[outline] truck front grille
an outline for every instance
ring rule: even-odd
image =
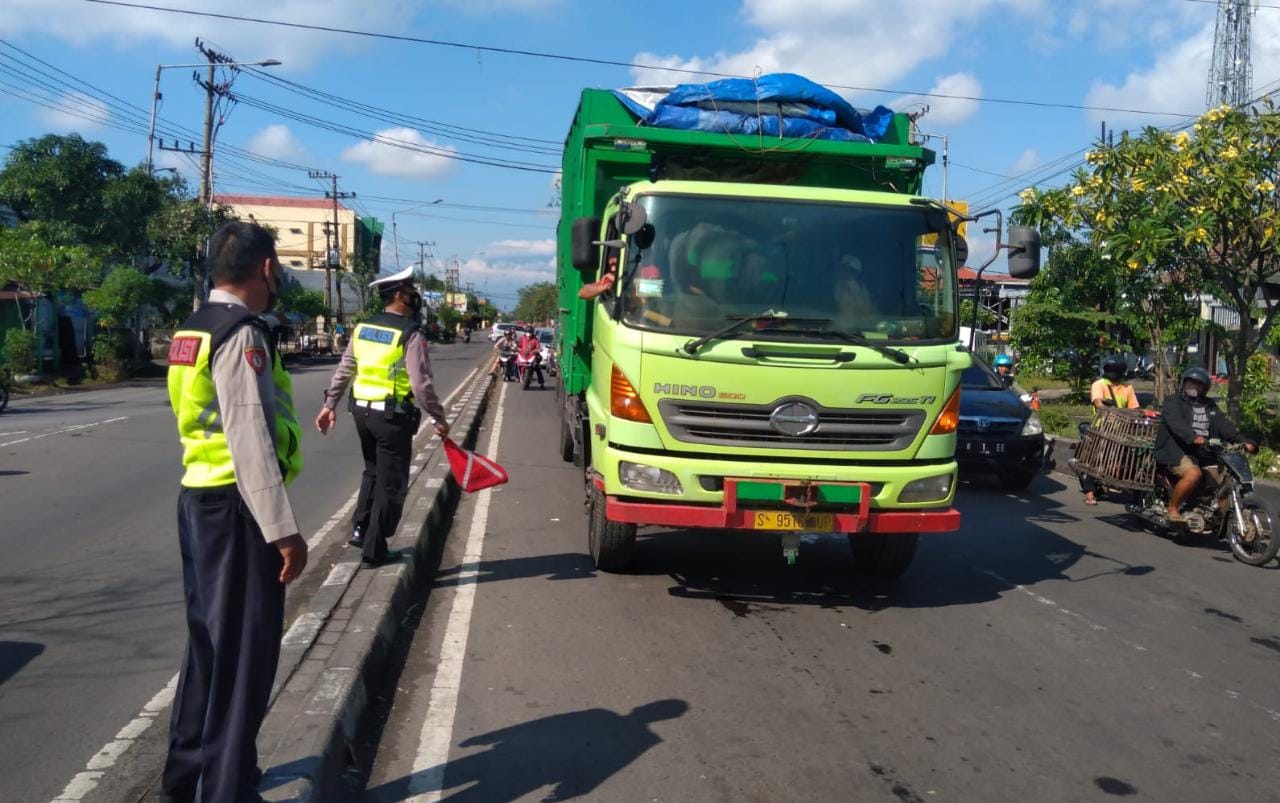
[[[808,434],[793,436],[776,431],[769,420],[778,404],[761,405],[731,404],[665,399],[657,404],[663,420],[672,437],[684,442],[726,446],[771,446],[779,448],[838,451],[899,451],[908,447],[915,439],[925,418],[924,410],[855,410],[826,408],[810,402],[818,414],[818,427]]]

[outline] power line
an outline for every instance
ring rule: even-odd
[[[537,58],[560,61],[714,77],[733,78],[750,77],[712,71],[644,64],[625,61],[485,45],[311,24],[176,8],[115,0],[83,0],[90,3],[126,8],[259,24],[451,48],[471,51]],[[1025,106],[1192,118],[1198,116],[1187,113],[1084,105],[1011,98],[990,98],[956,94],[834,84],[827,84],[829,88],[889,94],[964,100]]]

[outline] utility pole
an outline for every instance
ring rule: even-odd
[[[332,245],[326,237],[326,305],[330,304],[331,269],[336,269],[338,273],[336,284],[337,316],[339,322],[342,322],[342,270],[341,259],[342,255],[341,230],[339,219],[339,200],[357,197],[355,192],[338,192],[338,176],[327,171],[319,171],[311,170],[308,175],[314,179],[329,179],[332,183],[332,190],[325,193],[326,198],[332,199]],[[325,229],[329,231],[329,224],[325,223]],[[354,229],[349,240],[354,239]]]

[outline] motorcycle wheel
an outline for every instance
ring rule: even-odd
[[[533,370],[526,369],[523,371],[522,382],[522,390],[529,390],[533,374]]]
[[[1276,517],[1270,505],[1258,496],[1250,495],[1243,498],[1243,515],[1247,532],[1240,533],[1234,513],[1229,511],[1227,521],[1227,539],[1234,557],[1241,562],[1254,566],[1262,566],[1273,560],[1280,551],[1280,534],[1275,530]]]

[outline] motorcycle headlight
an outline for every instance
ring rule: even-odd
[[[1044,433],[1043,425],[1038,413],[1032,412],[1024,424],[1020,434],[1023,436],[1032,436]]]

